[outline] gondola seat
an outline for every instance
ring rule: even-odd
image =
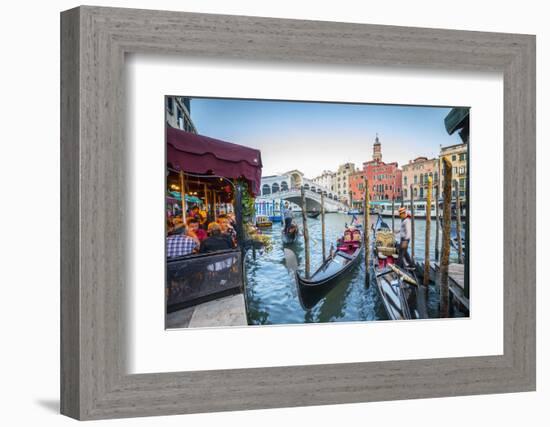
[[[377,250],[379,254],[383,254],[387,256],[392,256],[396,254],[397,254],[397,249],[394,247],[381,246],[377,246]]]

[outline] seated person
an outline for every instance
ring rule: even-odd
[[[236,225],[236,221],[234,213],[228,213],[227,216],[229,220],[230,225],[235,229]]]
[[[194,219],[198,220],[200,224],[204,223],[206,219],[206,215],[205,215],[200,211],[199,206],[195,205],[189,210],[187,218],[187,222],[188,222],[192,219]]]
[[[170,233],[166,240],[167,248],[167,258],[172,258],[187,255],[198,251],[199,245],[198,241],[190,237],[185,234],[187,228],[182,224],[177,224],[174,228]]]
[[[230,223],[230,219],[225,215],[219,215],[217,221],[217,222],[220,226],[221,231],[222,235],[223,235],[229,238],[231,242],[233,247],[235,247],[237,242],[237,237],[235,229],[234,229]]]
[[[211,222],[208,227],[208,232],[209,236],[201,243],[200,252],[202,253],[218,251],[232,249],[232,243],[230,239],[222,234],[220,225],[215,222]]]
[[[195,240],[196,238],[198,242],[201,242],[207,238],[207,234],[206,231],[200,228],[200,221],[194,218],[192,218],[188,220],[188,228],[187,235]]]

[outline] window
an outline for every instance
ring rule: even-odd
[[[414,184],[417,184],[418,179],[417,175],[414,175]]]
[[[406,187],[407,183],[407,177],[406,175],[403,179],[404,180],[404,184]]]
[[[403,189],[403,197],[406,198],[407,196],[407,190],[405,189]]]
[[[456,156],[454,153],[452,156],[452,161],[456,161]]]
[[[460,156],[460,161],[466,161],[466,153],[461,153]]]
[[[268,184],[264,184],[262,187],[262,195],[269,195],[271,194],[271,190],[269,185]]]
[[[173,98],[171,97],[167,97],[167,108],[170,114],[173,114]]]
[[[460,178],[460,184],[459,184],[461,189],[464,189],[465,188],[465,184],[466,180],[465,178]]]

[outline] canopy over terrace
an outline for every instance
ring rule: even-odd
[[[204,136],[183,131],[175,128],[167,127],[166,133],[167,147],[167,162],[172,168],[193,174],[209,174],[232,179],[245,178],[249,184],[249,190],[254,194],[259,194],[260,190],[261,174],[262,169],[261,154],[259,150],[228,142]]]

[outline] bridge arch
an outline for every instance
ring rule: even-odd
[[[290,175],[291,187],[294,188],[300,188],[302,184],[302,176],[297,172],[291,172]]]
[[[304,189],[306,190],[310,190],[310,188],[309,184],[305,183],[304,185]]]
[[[289,189],[289,187],[287,181],[282,181],[280,187],[280,191],[288,191]]]
[[[271,193],[271,188],[268,184],[264,184],[262,187],[262,194],[263,196],[272,194]]]
[[[280,190],[279,184],[276,181],[274,184],[273,182],[271,189],[273,194],[276,193],[278,193]]]

